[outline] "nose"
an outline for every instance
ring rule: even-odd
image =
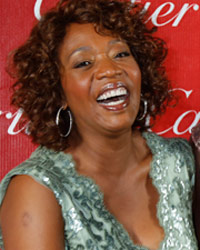
[[[100,61],[102,62],[99,62],[96,72],[96,79],[100,80],[104,78],[109,78],[121,75],[123,71],[116,63],[111,60],[113,59],[108,58],[106,59]]]

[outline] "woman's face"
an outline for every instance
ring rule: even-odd
[[[122,40],[112,36],[104,36],[97,34],[92,24],[79,24],[73,23],[67,29],[67,34],[60,48],[61,74],[62,85],[66,98],[66,104],[71,110],[75,119],[75,122],[80,133],[90,132],[113,133],[126,129],[130,129],[137,115],[140,101],[141,76],[141,72],[126,43]]]

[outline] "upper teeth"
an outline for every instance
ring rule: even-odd
[[[101,95],[97,98],[97,101],[106,100],[106,99],[118,96],[125,95],[127,94],[127,90],[123,87],[119,87],[121,88],[114,89],[107,91]]]

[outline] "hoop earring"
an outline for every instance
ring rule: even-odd
[[[61,137],[67,137],[70,133],[72,129],[72,127],[73,121],[71,113],[69,109],[66,110],[62,107],[60,107],[57,113],[55,122],[59,129],[59,133]],[[68,117],[69,126],[68,130],[66,134],[61,133],[60,130],[59,126],[60,122],[60,116],[62,111],[67,111],[68,113],[69,119]]]
[[[141,100],[143,101],[144,109],[144,111],[141,117],[140,117],[136,119],[140,121],[144,119],[147,113],[148,104],[147,100],[142,98]]]

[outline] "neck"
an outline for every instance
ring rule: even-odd
[[[140,137],[140,132],[136,131],[129,130],[116,136],[105,136],[97,134],[89,136],[88,134],[83,136],[80,144],[73,150],[71,152],[74,158],[77,163],[79,172],[85,172],[89,171],[114,175],[121,175],[125,171],[131,166],[133,166],[133,161],[136,165],[139,160],[139,153],[138,140]]]

